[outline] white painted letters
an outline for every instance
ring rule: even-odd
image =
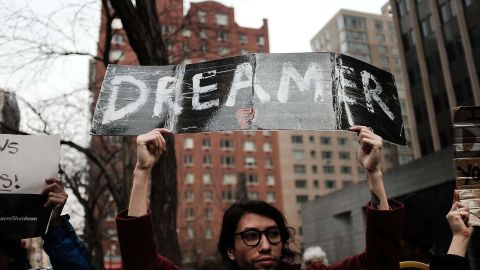
[[[142,81],[137,79],[130,75],[126,75],[122,76],[118,76],[112,79],[111,83],[113,87],[102,122],[102,124],[107,124],[113,121],[124,118],[127,115],[135,112],[142,106],[146,103],[148,94],[148,90],[146,84]],[[140,95],[135,101],[118,110],[115,110],[115,106],[117,99],[118,95],[119,87],[123,83],[129,83],[137,87]]]
[[[378,82],[374,76],[370,73],[366,71],[362,71],[361,74],[364,93],[366,101],[366,105],[369,112],[374,113],[374,110],[372,102],[372,97],[379,105],[387,116],[392,120],[394,120],[394,115],[383,101],[379,96],[383,91],[382,87]],[[375,88],[370,88],[370,79],[375,84]]]
[[[253,71],[250,63],[242,63],[236,67],[235,74],[234,72],[234,77],[225,106],[231,107],[235,105],[236,98],[238,90],[245,88],[250,88],[251,90],[252,84]],[[264,103],[270,101],[270,95],[265,91],[261,85],[256,83],[254,90],[261,102]],[[247,80],[243,80],[244,77]]]
[[[177,80],[176,78],[168,76],[159,79],[157,86],[156,95],[156,99],[154,108],[153,117],[159,117],[163,110],[163,103],[165,103],[173,110],[175,115],[179,115],[182,111],[182,107],[177,103],[176,103],[172,97],[172,92],[174,92]]]
[[[201,87],[200,84],[200,80],[212,77],[216,75],[216,70],[211,71],[197,74],[195,74],[192,79],[193,81],[193,91],[192,106],[192,110],[201,110],[208,109],[215,106],[219,106],[219,98],[201,103],[200,101],[200,94],[203,94],[216,91],[217,89],[217,83]]]
[[[288,96],[290,88],[290,80],[293,80],[297,85],[301,92],[312,88],[313,86],[315,90],[315,95],[314,99],[315,103],[320,97],[320,101],[323,101],[323,95],[321,85],[321,80],[322,76],[320,67],[318,64],[311,62],[308,67],[303,79],[293,65],[289,62],[283,63],[283,65],[281,78],[277,95],[278,101],[283,103],[288,101]]]

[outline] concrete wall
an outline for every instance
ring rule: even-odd
[[[304,241],[304,247],[319,245],[326,251],[329,261],[333,262],[343,258],[363,251],[365,247],[365,205],[370,199],[370,195],[367,182],[365,181],[319,198],[304,205],[301,210],[301,215],[303,223]],[[387,197],[392,198],[398,198],[413,192],[422,191],[426,192],[441,185],[446,192],[436,190],[434,195],[429,195],[433,202],[440,201],[443,216],[445,205],[451,205],[451,198],[444,194],[452,194],[454,180],[453,149],[445,149],[388,172],[384,174]],[[444,238],[448,239],[448,230]]]

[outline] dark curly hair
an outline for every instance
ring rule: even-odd
[[[221,231],[217,249],[229,269],[238,269],[237,263],[229,258],[227,251],[234,248],[235,237],[235,233],[239,222],[244,215],[248,213],[256,214],[273,219],[279,228],[281,236],[282,242],[281,261],[292,263],[297,261],[299,254],[291,250],[289,246],[294,240],[294,229],[288,226],[284,215],[277,209],[273,206],[263,201],[245,201],[243,202],[236,203],[229,207],[224,214],[223,218]]]

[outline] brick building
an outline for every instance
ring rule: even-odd
[[[216,246],[224,209],[241,196],[268,201],[282,210],[282,204],[278,157],[273,154],[278,152],[277,132],[234,132],[176,135],[176,148],[178,191],[178,202],[177,229],[184,267],[197,267],[207,259],[213,259],[216,253]],[[184,17],[183,0],[157,0],[159,19],[162,25],[162,31],[172,64],[193,63],[257,52],[269,52],[269,45],[267,19],[263,19],[263,26],[258,29],[241,27],[235,22],[234,9],[213,1],[193,3]],[[115,18],[111,24],[113,29],[109,61],[121,64],[137,64],[137,59],[128,42],[120,20]],[[105,233],[104,248],[105,269],[118,269],[121,265],[113,215],[115,211],[105,210],[102,228]],[[94,91],[94,107],[105,72],[103,63],[96,61],[91,63],[90,86]],[[91,143],[93,148],[105,144],[112,149],[121,150],[127,139],[118,137],[104,137],[94,136]],[[98,57],[103,55],[105,40],[106,18],[102,15],[98,51]],[[132,158],[117,160],[120,173],[128,174],[128,168],[132,168],[134,162]],[[93,168],[90,173],[92,181],[101,175]]]

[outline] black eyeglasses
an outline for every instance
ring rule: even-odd
[[[236,233],[235,236],[240,235],[244,243],[248,246],[257,246],[260,242],[262,234],[264,234],[267,238],[268,242],[271,244],[277,244],[281,242],[282,240],[280,231],[278,227],[273,227],[262,231],[254,229],[251,229],[244,231]]]

